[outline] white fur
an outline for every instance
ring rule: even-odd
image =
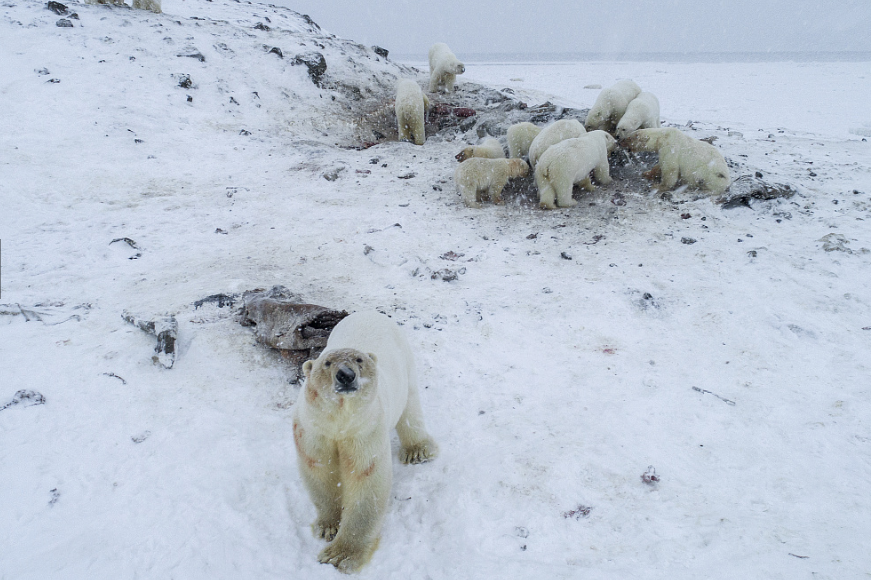
[[[612,133],[625,113],[629,103],[641,93],[641,88],[631,80],[626,79],[617,82],[612,86],[601,91],[589,112],[585,121],[585,127],[587,131],[598,130],[605,130]]]
[[[492,137],[488,137],[479,144],[474,146],[470,146],[463,149],[455,158],[461,162],[474,157],[494,159],[505,158],[505,153],[503,148],[498,139]]]
[[[410,140],[419,145],[423,145],[425,141],[425,117],[426,111],[429,107],[429,101],[415,81],[407,79],[402,79],[397,83],[395,103],[395,109],[399,140]]]
[[[155,13],[161,13],[161,4],[160,0],[132,0],[132,8],[137,9],[149,10]]]
[[[509,150],[509,158],[521,158],[528,155],[529,149],[531,144],[535,138],[543,130],[530,122],[523,122],[512,125],[507,132],[507,139]]]
[[[585,128],[577,119],[565,119],[557,121],[546,127],[534,138],[529,148],[529,160],[530,166],[534,169],[538,161],[542,155],[548,148],[557,143],[566,139],[579,137],[585,134]]]
[[[617,124],[615,136],[618,140],[624,139],[637,129],[642,128],[660,128],[660,106],[657,97],[651,93],[647,92],[641,92],[638,96],[629,103],[625,113]]]
[[[572,199],[572,191],[574,184],[579,183],[590,192],[593,188],[590,178],[591,171],[599,184],[606,184],[612,182],[609,174],[608,155],[614,148],[616,141],[610,134],[597,129],[581,137],[564,140],[550,147],[541,157],[535,169],[535,180],[540,194],[540,206],[544,209],[556,209],[555,201],[562,207],[572,207],[578,203]]]
[[[494,204],[502,204],[501,193],[510,178],[522,177],[528,174],[529,168],[526,162],[521,159],[499,159],[473,158],[462,162],[456,170],[454,176],[454,181],[467,207],[480,208],[482,196],[488,196]]]
[[[436,43],[429,49],[430,81],[429,92],[437,92],[441,90],[448,93],[453,92],[456,78],[456,75],[464,73],[465,69],[463,63],[459,61],[455,55],[445,43]]]
[[[674,128],[652,128],[636,130],[622,143],[633,151],[656,151],[659,156],[659,164],[649,174],[654,175],[657,169],[661,172],[659,191],[672,190],[680,181],[688,186],[720,195],[727,189],[731,182],[728,166],[720,152],[712,145],[688,136]]]
[[[313,525],[314,534],[331,542],[318,556],[320,562],[333,564],[342,572],[355,572],[367,563],[376,548],[389,501],[392,483],[390,431],[395,427],[401,443],[400,460],[404,463],[419,463],[435,457],[438,447],[426,432],[420,407],[413,356],[409,344],[396,324],[378,312],[360,312],[346,317],[333,330],[324,351],[317,359],[303,364],[307,382],[295,406],[293,428],[300,473],[317,511],[317,518]],[[339,392],[336,374],[341,368],[354,370],[358,389],[353,392]]]

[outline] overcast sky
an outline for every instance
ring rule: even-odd
[[[309,16],[328,32],[369,45],[380,45],[396,54],[420,54],[425,61],[429,46],[435,42],[447,42],[458,56],[471,53],[654,52],[871,51],[871,0],[600,0],[595,2],[587,0],[432,0],[261,0],[284,6]]]

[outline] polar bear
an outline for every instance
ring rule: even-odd
[[[540,198],[540,208],[545,209],[556,209],[555,201],[562,207],[571,207],[578,204],[572,198],[573,184],[579,183],[590,192],[594,189],[590,179],[591,171],[599,184],[607,184],[612,181],[609,174],[608,155],[614,148],[617,140],[605,131],[595,130],[581,137],[564,140],[550,147],[542,156],[536,166],[534,175]]]
[[[305,386],[296,405],[293,421],[293,432],[302,479],[316,508],[317,518],[313,525],[315,536],[331,542],[318,556],[319,562],[332,564],[344,573],[355,572],[367,563],[377,546],[390,495],[392,480],[390,430],[395,427],[400,441],[400,461],[414,464],[428,461],[437,455],[438,447],[425,429],[417,387],[413,355],[409,344],[395,323],[378,312],[358,312],[344,318],[333,330],[321,355],[304,363]]]
[[[551,146],[565,139],[580,137],[586,133],[584,126],[577,119],[565,119],[557,121],[542,129],[540,133],[534,138],[530,145],[528,153],[530,166],[534,169],[542,154]]]
[[[132,0],[132,8],[137,9],[149,10],[155,13],[162,13],[160,0]]]
[[[722,155],[714,146],[686,135],[676,128],[649,128],[635,131],[620,144],[632,151],[656,151],[659,156],[659,163],[643,175],[651,179],[660,173],[661,179],[658,191],[672,190],[680,181],[692,188],[697,188],[717,195],[721,194],[727,189],[731,182],[728,166]]]
[[[586,131],[599,130],[614,131],[618,123],[625,113],[629,103],[642,92],[640,87],[632,80],[626,79],[618,82],[608,88],[602,90],[598,96],[593,106],[589,111],[585,123]]]
[[[455,79],[456,75],[464,73],[465,69],[464,65],[457,58],[445,43],[436,43],[429,49],[430,81],[429,92],[437,92],[444,89],[444,92],[450,93],[454,91]]]
[[[656,96],[648,92],[641,92],[637,97],[630,102],[624,114],[618,123],[615,132],[615,137],[619,140],[625,139],[634,131],[640,128],[660,128],[660,107],[659,102]]]
[[[497,138],[489,137],[479,144],[475,146],[470,146],[465,148],[458,154],[454,157],[460,162],[462,162],[473,157],[494,159],[505,158],[504,150]]]
[[[487,195],[494,204],[502,204],[501,192],[509,179],[527,176],[530,168],[523,159],[499,159],[473,158],[462,162],[456,170],[454,176],[454,181],[467,207],[480,208],[482,194]]]
[[[512,125],[507,131],[507,139],[509,150],[509,158],[521,158],[528,155],[529,149],[532,142],[535,138],[543,129],[530,122],[523,122]]]
[[[429,101],[415,81],[407,79],[402,79],[397,83],[395,105],[399,140],[410,140],[419,145],[423,145],[425,141],[425,115],[430,106]]]

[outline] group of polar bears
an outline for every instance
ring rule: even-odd
[[[559,120],[543,128],[529,122],[513,125],[507,130],[508,160],[499,139],[488,138],[478,145],[467,147],[456,156],[460,164],[454,175],[454,181],[467,207],[479,208],[484,197],[497,204],[502,202],[501,192],[509,180],[525,176],[533,169],[541,208],[571,207],[578,203],[572,199],[572,188],[577,184],[591,192],[594,188],[590,175],[600,184],[611,183],[607,158],[618,144],[632,151],[656,151],[659,155],[659,164],[643,174],[650,179],[660,177],[659,191],[671,190],[680,183],[719,196],[731,183],[727,164],[718,150],[708,143],[694,139],[673,128],[660,128],[660,104],[656,96],[627,79],[618,82],[600,92],[583,125],[576,119]],[[399,138],[422,146],[425,141],[425,115],[431,103],[415,81],[403,78],[397,85],[395,105]],[[466,69],[445,43],[437,43],[429,50],[430,92],[453,91],[457,76]]]
[[[416,381],[414,361],[410,346],[398,326],[377,311],[349,315],[335,326],[321,355],[304,363],[305,386],[296,405],[293,418],[293,435],[302,480],[316,508],[315,535],[329,542],[317,558],[347,573],[356,572],[368,562],[376,548],[389,501],[392,479],[390,432],[395,429],[400,440],[400,462],[415,464],[435,458],[439,449],[425,428]],[[501,203],[501,191],[509,179],[528,175],[530,164],[534,169],[542,208],[569,207],[578,203],[571,198],[574,183],[592,190],[591,174],[599,184],[609,183],[608,156],[619,139],[632,150],[659,152],[663,188],[671,188],[679,181],[715,192],[728,187],[728,169],[720,154],[708,144],[689,138],[676,129],[659,129],[659,106],[655,96],[643,92],[633,81],[621,81],[600,94],[587,119],[586,127],[575,119],[557,121],[543,129],[529,122],[513,125],[506,134],[511,158],[506,158],[499,140],[491,138],[461,151],[456,157],[461,163],[454,176],[466,205],[480,208],[481,195],[488,195],[492,202]],[[424,144],[423,116],[430,103],[414,80],[401,80],[397,86],[396,112],[400,138]],[[465,68],[442,42],[430,49],[431,91],[452,91],[455,79]]]
[[[708,143],[694,139],[673,128],[660,128],[660,106],[656,96],[643,90],[632,80],[622,80],[601,91],[583,125],[576,119],[559,120],[543,128],[528,122],[513,125],[506,131],[510,159],[505,160],[501,142],[490,137],[478,145],[466,148],[456,157],[461,163],[454,175],[455,184],[467,206],[478,208],[484,196],[497,204],[502,202],[501,193],[508,180],[528,174],[529,168],[533,169],[541,209],[577,206],[571,191],[576,184],[588,191],[594,190],[591,176],[601,185],[610,184],[608,157],[618,144],[632,151],[656,151],[659,155],[659,164],[643,175],[649,178],[661,176],[659,191],[671,190],[679,183],[720,195],[731,183],[727,164],[718,150]]]
[[[161,13],[161,0],[132,0],[132,8],[137,9],[149,10],[155,13]],[[86,3],[91,4],[105,4],[123,6],[125,5],[124,0],[85,0]]]

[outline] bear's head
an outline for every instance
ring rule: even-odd
[[[458,61],[459,62],[456,62],[454,67],[453,74],[462,74],[465,72],[465,68],[463,63]]]
[[[474,146],[470,146],[465,148],[459,153],[455,157],[456,161],[462,162],[466,160],[474,157]]]
[[[605,131],[601,130],[595,130],[587,134],[593,135],[602,140],[605,146],[608,153],[612,153],[615,148],[617,141],[614,136]]]
[[[529,166],[525,160],[518,158],[513,158],[508,160],[509,168],[509,176],[513,178],[523,177],[529,174]]]
[[[601,129],[602,127],[606,126],[609,120],[609,116],[606,111],[602,108],[594,106],[589,112],[584,122],[585,130],[589,132],[595,130]]]
[[[318,408],[332,415],[338,410],[351,411],[366,406],[375,400],[377,391],[377,362],[374,354],[369,354],[353,349],[334,349],[322,353],[317,359],[306,361],[302,368],[306,378],[305,401],[313,408]]]

